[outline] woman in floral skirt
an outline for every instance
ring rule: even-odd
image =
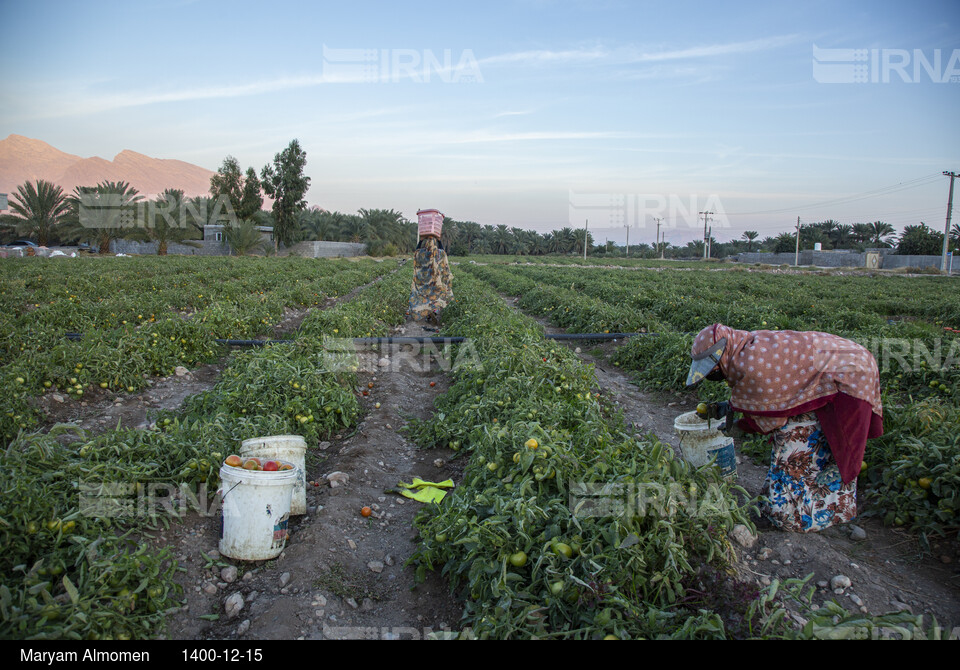
[[[742,331],[717,323],[702,330],[694,341],[688,385],[694,385],[702,379],[725,380],[731,389],[730,409],[744,415],[736,424],[743,431],[771,435],[771,462],[762,491],[762,512],[777,526],[788,531],[809,532],[848,522],[856,517],[856,480],[860,471],[867,439],[882,435],[882,410],[877,362],[869,351],[855,342],[827,333],[787,331]]]
[[[440,312],[453,298],[451,275],[446,254],[438,238],[431,236],[422,236],[414,255],[415,273],[409,301],[409,312],[414,320],[438,322]]]

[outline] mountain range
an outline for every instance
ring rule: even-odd
[[[210,179],[214,172],[183,161],[153,158],[130,150],[121,151],[110,161],[97,156],[86,158],[66,153],[40,140],[13,134],[0,141],[0,193],[15,194],[18,187],[27,181],[42,179],[60,185],[65,195],[70,195],[76,186],[93,186],[102,181],[126,181],[147,199],[152,199],[166,188],[181,189],[187,197],[209,195]]]

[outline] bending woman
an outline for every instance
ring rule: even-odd
[[[762,491],[764,515],[783,530],[803,532],[820,530],[856,518],[856,480],[860,471],[867,439],[882,436],[882,408],[878,369],[875,358],[867,349],[852,341],[828,333],[787,331],[742,331],[716,323],[700,331],[692,348],[693,361],[687,383],[692,386],[704,378],[724,379],[731,389],[730,409],[744,414],[736,425],[744,431],[771,435],[771,462]]]

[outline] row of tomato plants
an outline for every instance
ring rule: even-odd
[[[534,281],[539,286],[558,286],[642,313],[677,331],[698,331],[705,323],[722,322],[737,328],[753,330],[765,327],[796,330],[815,329],[830,332],[875,331],[886,326],[903,326],[902,321],[922,320],[939,333],[943,326],[960,328],[960,298],[952,278],[793,274],[750,271],[744,269],[712,270],[572,268],[502,266],[489,268],[498,277],[509,275]],[[469,265],[469,271],[482,270],[482,266]]]
[[[223,352],[216,339],[249,339],[268,331],[282,319],[286,308],[317,306],[393,269],[390,263],[295,259],[110,258],[77,262],[42,259],[23,259],[0,267],[0,272],[13,278],[0,292],[11,308],[0,313],[0,398],[0,442],[7,443],[20,430],[36,428],[43,420],[34,400],[43,393],[61,392],[79,400],[100,389],[127,394],[141,389],[151,375],[171,375],[177,366],[193,367],[218,358]],[[82,341],[67,339],[68,332],[81,334]]]
[[[3,452],[0,464],[5,474],[0,502],[0,543],[6,550],[0,560],[0,637],[7,639],[104,639],[149,638],[160,634],[168,617],[179,611],[181,595],[173,576],[178,566],[171,549],[149,543],[149,534],[193,506],[210,513],[210,495],[217,490],[220,463],[247,438],[271,434],[300,434],[313,441],[355,424],[360,414],[354,367],[328,365],[323,335],[334,336],[330,331],[299,334],[290,344],[279,344],[235,353],[213,390],[191,397],[178,412],[159,412],[152,428],[111,430],[92,438],[60,426],[47,433],[20,433]],[[344,302],[329,311],[340,321],[356,324],[348,336],[381,330],[403,319],[410,273],[403,271],[364,288],[353,301]],[[387,311],[374,314],[373,305]]]
[[[829,331],[854,339],[873,350],[879,362],[885,407],[885,436],[869,443],[861,486],[871,505],[868,514],[877,514],[888,524],[911,527],[917,533],[942,535],[960,528],[960,437],[954,428],[960,419],[960,337],[935,325],[921,321],[886,322],[876,310],[891,309],[884,300],[871,304],[866,287],[877,281],[881,293],[901,299],[905,291],[913,291],[913,308],[938,300],[947,281],[942,278],[870,278],[859,288],[864,298],[855,302],[849,293],[851,277],[806,277],[807,282],[789,292],[785,286],[765,286],[752,277],[745,285],[742,272],[675,273],[674,293],[668,292],[669,283],[662,281],[655,289],[644,285],[667,273],[569,273],[565,270],[534,268],[497,268],[472,266],[468,269],[510,295],[521,295],[519,306],[562,327],[583,332],[621,331],[658,333],[632,338],[621,346],[614,357],[615,364],[631,372],[644,388],[683,393],[694,330],[717,321],[743,329],[820,329],[824,313],[811,320],[780,320],[791,301],[811,302],[811,310],[825,310],[809,292],[846,296],[845,312]],[[701,399],[722,399],[730,394],[723,383],[703,383],[697,391]],[[661,292],[660,307],[634,296],[647,296],[654,290]],[[648,310],[630,307],[640,301]],[[770,276],[773,285],[783,277]]]
[[[763,615],[758,592],[722,575],[734,557],[727,533],[738,523],[749,524],[748,510],[735,494],[744,492],[724,481],[713,467],[693,469],[653,437],[634,434],[598,387],[592,371],[566,348],[544,340],[543,330],[534,321],[509,309],[490,287],[463,273],[457,278],[457,301],[443,313],[444,334],[471,338],[456,353],[452,388],[437,401],[434,418],[411,424],[412,437],[423,447],[448,446],[468,458],[461,483],[440,504],[427,507],[415,521],[422,539],[411,561],[421,578],[429,570],[440,570],[467,599],[463,625],[480,637],[501,638],[704,637],[746,636],[785,631]],[[728,594],[728,611],[718,611],[705,601]]]

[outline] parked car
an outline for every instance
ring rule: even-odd
[[[39,245],[33,241],[20,239],[22,240],[17,240],[13,242],[7,246],[12,246],[16,247],[23,246],[27,246],[37,248]]]

